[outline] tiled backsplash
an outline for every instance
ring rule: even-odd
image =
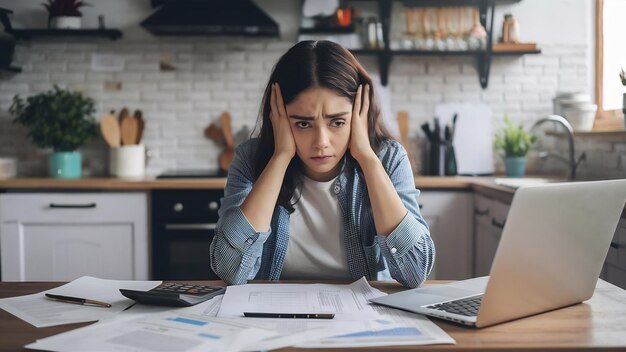
[[[14,61],[22,67],[23,72],[15,75],[1,74],[0,79],[0,156],[18,156],[20,176],[46,175],[45,151],[38,150],[26,138],[26,131],[13,123],[7,111],[14,93],[26,96],[50,89],[53,84],[83,91],[97,101],[97,119],[112,109],[118,110],[124,106],[143,110],[146,122],[145,143],[150,152],[148,173],[153,175],[170,168],[216,168],[220,148],[203,136],[203,129],[223,111],[232,113],[234,132],[246,126],[253,129],[257,118],[262,92],[275,61],[293,42],[273,40],[229,40],[184,38],[180,40],[160,40],[149,43],[96,41],[95,45],[80,41],[63,42],[37,41],[18,44]],[[393,115],[402,110],[409,111],[411,136],[418,139],[421,135],[419,125],[432,119],[435,105],[444,102],[482,102],[492,109],[496,128],[505,113],[528,126],[538,118],[552,112],[552,98],[557,91],[588,91],[588,68],[585,46],[544,46],[540,44],[543,54],[493,58],[488,89],[480,88],[474,57],[395,57],[391,65],[389,83]],[[626,173],[626,143],[576,139],[577,152],[586,152],[588,157],[579,170],[580,179],[625,177]],[[99,137],[82,148],[86,173],[93,175],[107,174],[108,149]],[[104,53],[120,55],[125,59],[125,71],[113,73],[91,71],[91,53]],[[546,137],[543,144],[546,148],[567,157],[567,144],[565,139]],[[535,163],[538,172],[566,174],[566,165],[552,161]],[[159,61],[164,57],[172,57],[176,71],[160,72]],[[105,91],[104,81],[121,81],[123,89],[113,92]],[[377,71],[377,63],[373,57],[359,57],[369,71]]]

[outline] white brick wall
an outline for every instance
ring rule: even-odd
[[[0,74],[0,156],[18,156],[20,176],[46,175],[45,151],[38,151],[26,138],[26,131],[13,123],[7,112],[14,94],[26,96],[50,89],[54,84],[82,91],[97,100],[97,118],[112,109],[118,110],[124,106],[143,110],[146,122],[145,143],[150,151],[148,174],[157,174],[168,168],[217,168],[218,147],[203,136],[204,128],[226,110],[232,113],[234,132],[246,125],[252,130],[256,121],[261,97],[271,69],[281,54],[294,43],[285,41],[236,39],[223,42],[218,39],[211,39],[196,43],[178,43],[161,39],[156,43],[110,42],[104,41],[93,44],[78,42],[37,42],[18,46],[14,61],[25,71],[16,75]],[[481,102],[491,107],[494,114],[494,123],[499,123],[505,113],[529,126],[533,120],[552,112],[552,98],[557,91],[587,91],[589,68],[585,59],[586,45],[572,46],[547,45],[542,47],[543,54],[494,58],[488,89],[480,88],[474,57],[395,57],[392,61],[389,80],[394,115],[402,109],[410,112],[411,137],[421,138],[420,125],[432,119],[435,105],[442,102]],[[580,178],[603,178],[626,177],[626,143],[576,139],[577,152],[587,152],[587,160],[580,165]],[[106,173],[108,150],[99,137],[83,148],[86,174],[101,175]],[[90,71],[91,52],[122,54],[127,60],[124,72],[108,73]],[[545,136],[542,147],[567,157],[567,141]],[[534,161],[537,172],[566,173],[566,166],[553,160],[549,162]],[[163,55],[171,55],[178,70],[174,72],[159,72],[159,61]],[[122,81],[122,90],[118,92],[104,91],[104,81]],[[373,57],[362,56],[361,60],[368,70],[377,71],[377,63]]]

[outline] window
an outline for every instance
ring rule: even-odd
[[[598,109],[597,122],[601,122],[603,129],[624,129],[622,117],[623,96],[626,91],[619,78],[619,74],[622,69],[626,70],[626,47],[624,43],[624,33],[626,33],[626,0],[596,0],[596,85],[595,90]]]

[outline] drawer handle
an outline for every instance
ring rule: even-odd
[[[506,221],[504,221],[501,223],[497,222],[493,217],[492,219],[491,224],[496,227],[502,229],[504,228]]]
[[[96,203],[80,204],[60,204],[50,203],[48,208],[61,209],[85,209],[96,208]]]
[[[165,224],[165,229],[168,230],[214,230],[216,227],[216,223],[198,223],[196,224]]]
[[[611,248],[618,249],[620,248],[620,245],[619,244],[615,242],[611,242],[610,245]]]
[[[489,213],[489,209],[482,210],[476,209],[475,208],[474,214],[477,215],[481,216],[488,215]]]

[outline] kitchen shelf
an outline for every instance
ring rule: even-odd
[[[88,37],[92,38],[95,37],[108,38],[112,40],[120,39],[123,35],[122,31],[115,29],[54,29],[42,28],[40,29],[14,29],[10,32],[19,40],[30,40],[36,38],[70,37]]]
[[[517,3],[522,0],[348,0],[352,2],[374,2],[378,4],[378,11],[383,30],[383,40],[385,47],[380,49],[354,49],[350,51],[356,55],[373,55],[377,56],[381,82],[385,87],[388,83],[390,65],[394,56],[472,56],[476,57],[480,84],[482,88],[487,88],[491,64],[493,56],[509,56],[531,54],[540,54],[542,50],[518,51],[503,51],[493,52],[492,48],[493,38],[493,25],[495,14],[495,6]],[[392,50],[389,45],[392,7],[394,2],[401,2],[407,7],[417,7],[474,6],[478,8],[481,25],[487,30],[487,48],[482,50],[452,51],[406,50]],[[326,34],[330,32],[307,29],[306,32],[300,31],[301,34]]]
[[[12,66],[2,66],[4,67],[0,67],[0,71],[2,71],[14,73],[18,73],[22,71],[22,69],[18,67]]]

